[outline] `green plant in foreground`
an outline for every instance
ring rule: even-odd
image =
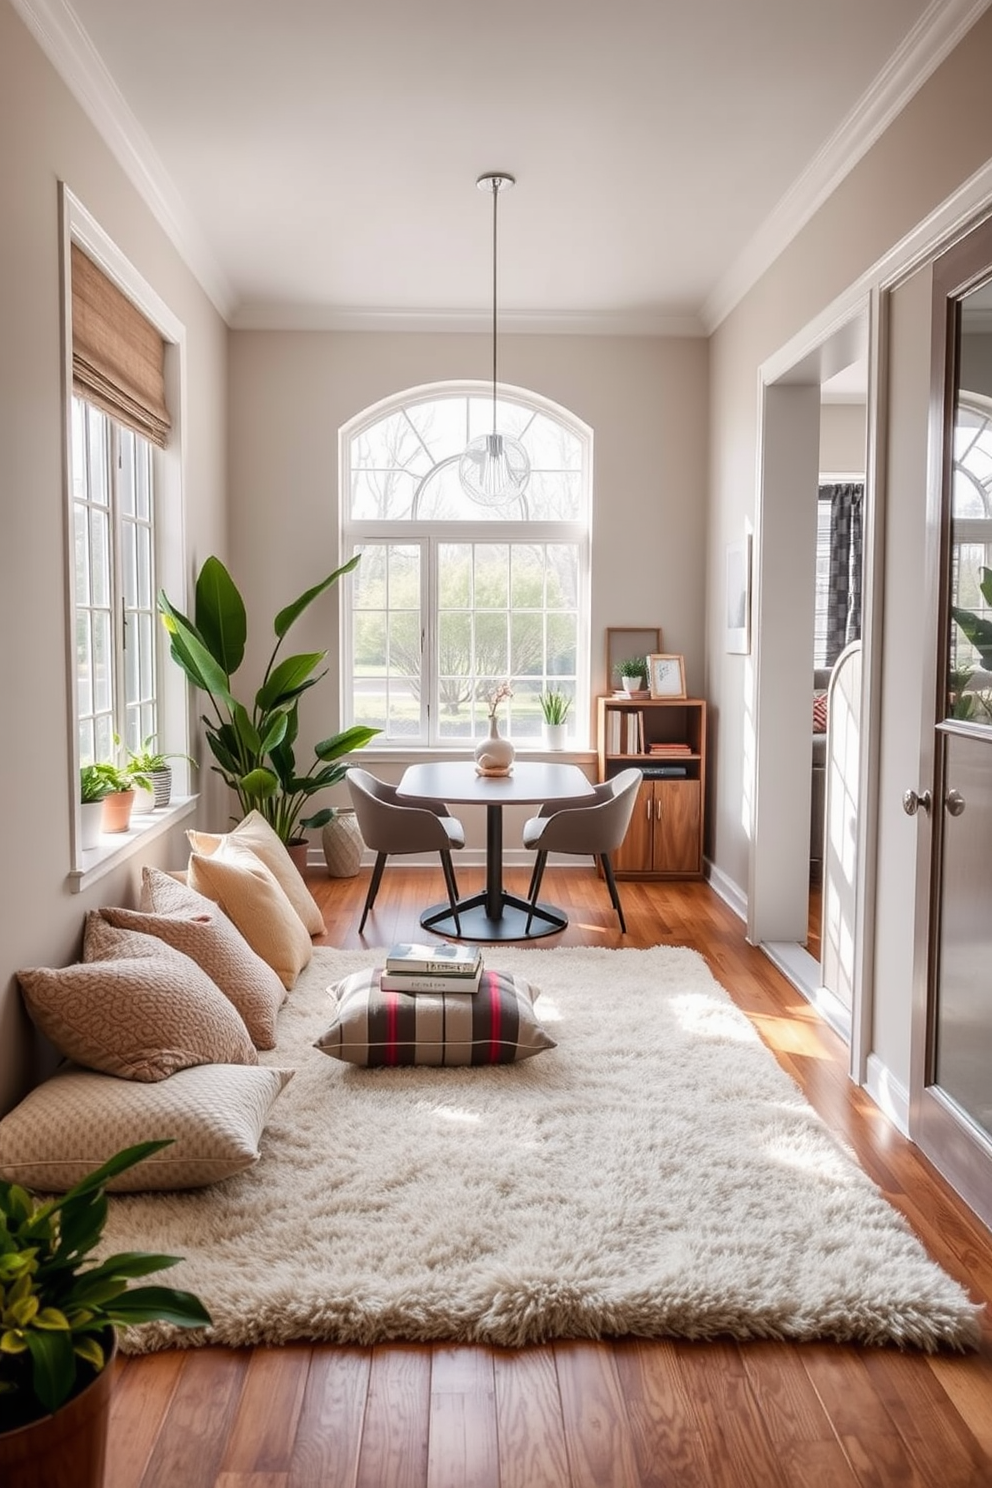
[[[196,762],[190,755],[179,753],[163,753],[152,748],[156,736],[150,735],[142,741],[138,750],[125,749],[129,769],[148,775],[167,769],[169,760],[176,759],[185,759],[192,767],[196,768]],[[121,740],[115,735],[115,743],[120,746]]]
[[[112,786],[94,764],[87,764],[80,767],[80,804],[93,804],[101,802],[105,796],[111,793]]]
[[[363,747],[382,730],[357,725],[315,745],[316,761],[303,773],[298,773],[294,747],[299,733],[299,698],[325,674],[313,675],[328,654],[325,650],[277,659],[288,630],[313,601],[359,562],[358,554],[277,614],[273,623],[276,642],[250,709],[233,695],[232,678],[243,662],[247,637],[247,616],[242,596],[219,558],[207,558],[196,581],[194,619],[187,619],[160,591],[158,606],[171,640],[171,655],[193,683],[209,696],[215,717],[203,716],[208,745],[217,763],[213,768],[236,794],[244,815],[258,809],[286,844],[295,839],[299,828],[319,828],[331,819],[331,807],[302,818],[303,806],[311,796],[342,781],[347,770],[346,756]]]
[[[545,722],[549,725],[562,725],[566,723],[571,704],[571,698],[565,694],[554,689],[550,689],[539,695],[539,702]]]
[[[152,789],[151,782],[143,771],[128,765],[117,765],[110,761],[99,761],[93,764],[83,767],[83,771],[89,772],[86,777],[88,783],[87,787],[91,792],[99,787],[100,793],[96,795],[91,795],[90,799],[98,800],[109,794],[128,791],[138,787]]]
[[[112,1178],[170,1143],[166,1140],[146,1142],[122,1150],[62,1196],[42,1202],[17,1185],[0,1179],[0,1431],[12,1430],[56,1410],[103,1369],[107,1357],[100,1337],[115,1326],[162,1320],[181,1327],[209,1326],[211,1316],[193,1294],[153,1284],[129,1289],[129,1280],[176,1265],[181,1257],[135,1252],[113,1255],[99,1263],[85,1264],[100,1241],[109,1208],[103,1186]]]

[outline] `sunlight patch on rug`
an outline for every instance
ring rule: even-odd
[[[853,1340],[934,1348],[978,1344],[980,1308],[928,1256],[908,1225],[826,1127],[695,952],[679,948],[522,950],[491,947],[486,963],[526,977],[541,990],[536,1011],[559,1046],[519,1064],[494,1068],[362,1070],[327,1057],[312,1047],[332,1014],[325,988],[337,978],[381,960],[382,952],[319,949],[280,1013],[277,1048],[261,1062],[297,1071],[273,1109],[258,1165],[233,1179],[193,1193],[112,1197],[104,1248],[157,1250],[186,1257],[166,1278],[199,1294],[215,1320],[206,1336],[152,1323],[122,1334],[125,1353],[206,1342],[234,1345],[310,1340],[365,1344],[388,1340],[484,1342],[512,1347],[552,1339],[619,1335]]]

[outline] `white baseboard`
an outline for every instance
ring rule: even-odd
[[[870,1054],[867,1061],[865,1089],[875,1103],[905,1137],[909,1137],[909,1092],[891,1073],[876,1054]]]
[[[731,879],[713,864],[710,860],[706,860],[704,867],[704,875],[708,883],[733,912],[744,922],[747,918],[747,897],[745,892]]]

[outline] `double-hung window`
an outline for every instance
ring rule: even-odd
[[[457,466],[468,441],[492,428],[493,400],[473,387],[445,385],[418,389],[366,411],[341,432],[342,553],[363,555],[348,584],[342,659],[344,721],[381,728],[380,745],[401,747],[458,745],[486,733],[487,695],[498,683],[509,682],[513,696],[500,707],[501,730],[520,743],[541,741],[540,694],[552,689],[570,697],[571,744],[584,745],[588,707],[591,430],[567,411],[523,392],[501,391],[496,412],[498,427],[527,448],[532,470],[522,495],[482,506],[462,490]]]

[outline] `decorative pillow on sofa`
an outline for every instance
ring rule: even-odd
[[[827,692],[815,692],[813,699],[812,732],[822,734],[827,732]]]
[[[221,906],[256,953],[276,972],[286,989],[290,989],[312,957],[312,942],[309,933],[274,875],[252,849],[228,837],[208,856],[193,850],[188,863],[188,886]]]
[[[103,907],[99,912],[101,919],[114,927],[149,935],[190,957],[214,982],[240,1013],[256,1048],[267,1049],[275,1048],[277,1015],[287,993],[277,974],[251,947],[219,906],[156,869],[144,868],[141,904],[158,899],[173,906],[172,912]],[[159,894],[157,887],[158,877],[168,886]]]
[[[278,834],[258,811],[252,811],[228,834],[219,835],[187,830],[187,837],[193,851],[208,856],[215,852],[223,841],[232,840],[252,850],[271,871],[310,934],[324,934],[325,926],[322,914]]]
[[[353,973],[328,989],[337,1004],[333,1020],[314,1046],[332,1057],[363,1066],[436,1065],[486,1065],[524,1060],[557,1045],[537,1021],[533,1006],[538,991],[523,979],[494,970],[484,970],[477,993],[409,994],[382,991],[379,985],[380,968]]]
[[[273,1103],[293,1075],[291,1070],[212,1063],[180,1070],[168,1080],[152,1084],[137,1084],[72,1066],[65,1067],[36,1088],[0,1121],[0,1178],[47,1192],[64,1192],[122,1148],[142,1141],[173,1137],[173,1143],[107,1183],[110,1191],[170,1190],[201,1187],[240,1172],[258,1160],[260,1138]]]
[[[130,954],[72,964],[63,968],[34,968],[17,972],[29,1012],[40,1029],[65,1056],[85,1067],[132,1080],[151,1082],[161,1080],[188,1066],[208,1063],[257,1064],[257,1054],[240,1014],[192,959],[152,938],[118,930],[101,922],[107,937],[131,936]]]

